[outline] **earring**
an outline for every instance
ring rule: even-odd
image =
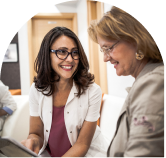
[[[139,50],[138,53],[136,51],[136,59],[138,60],[142,60],[144,57],[144,53],[143,55],[142,51]]]

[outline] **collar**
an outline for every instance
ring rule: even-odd
[[[73,85],[70,92],[69,96],[67,100],[66,105],[72,100],[74,99],[76,93],[77,95],[78,91],[75,83],[73,79]]]
[[[164,65],[163,62],[157,63],[153,63],[151,59],[145,66],[142,70],[137,77],[135,81],[136,81],[141,77],[148,73],[148,72],[153,71],[156,67]]]
[[[128,93],[130,92],[131,87],[127,87],[125,88]]]
[[[157,63],[153,63],[151,59],[144,67],[139,74],[136,79],[134,83],[133,82],[133,86],[137,80],[149,72],[154,70],[156,67],[164,65],[163,64],[163,62]],[[129,93],[132,87],[126,87],[126,91]]]

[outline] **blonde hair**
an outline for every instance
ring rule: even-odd
[[[104,15],[98,23],[95,19],[95,21],[92,21],[88,29],[88,33],[94,42],[98,43],[97,40],[97,35],[114,40],[123,40],[137,44],[137,50],[141,50],[147,58],[151,59],[155,62],[159,62],[163,61],[159,50],[155,42],[152,37],[142,24],[129,14],[122,10],[114,6],[113,5],[112,9],[105,14]]]

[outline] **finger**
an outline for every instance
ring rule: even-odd
[[[27,148],[33,151],[33,142],[32,141],[27,139],[28,140],[25,140],[21,141],[21,144]]]
[[[30,139],[27,139],[25,146],[29,149],[33,151],[34,151],[34,146],[33,148],[34,144],[34,141]]]
[[[33,140],[30,140],[28,145],[30,146],[28,146],[30,150],[31,150],[37,154],[39,153],[40,147],[39,143]]]
[[[20,143],[25,146],[26,140],[22,140]]]
[[[35,153],[38,154],[40,150],[39,146],[36,146],[34,150]]]
[[[24,146],[37,154],[38,154],[40,149],[40,145],[36,142],[35,141],[34,139],[29,139],[21,141],[21,144],[24,145]]]
[[[37,155],[38,154],[40,150],[40,146],[39,142],[36,142],[34,145],[34,151]]]

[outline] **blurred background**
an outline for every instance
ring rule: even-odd
[[[12,51],[12,57],[4,58],[1,71],[1,79],[3,83],[9,87],[10,92],[14,95],[28,95],[30,87],[33,81],[33,78],[35,74],[34,69],[34,62],[38,53],[41,42],[43,38],[48,31],[54,27],[59,26],[63,26],[67,27],[76,33],[82,44],[90,64],[90,72],[95,75],[95,81],[101,88],[103,93],[125,98],[127,94],[125,88],[131,86],[135,80],[131,76],[125,77],[118,77],[114,68],[110,63],[103,63],[103,56],[100,51],[99,46],[92,41],[88,36],[87,29],[89,25],[92,20],[98,20],[102,17],[104,13],[110,10],[112,6],[109,4],[91,0],[74,0],[71,1],[54,5],[50,8],[46,8],[41,12],[33,17],[28,21],[24,25],[16,34],[13,38],[6,52],[6,57]]]

